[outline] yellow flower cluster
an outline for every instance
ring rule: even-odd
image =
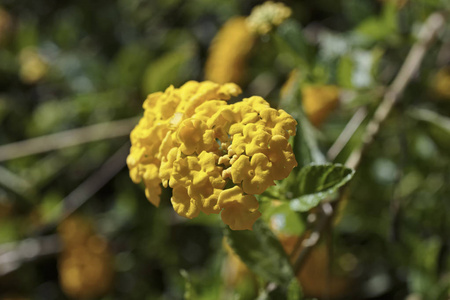
[[[68,296],[79,299],[82,298],[93,298],[102,296],[110,290],[112,283],[114,274],[112,262],[112,256],[108,249],[106,240],[96,234],[90,222],[80,217],[76,216],[68,219],[57,228],[63,243],[63,250],[58,262],[58,267],[61,286],[63,290]]]
[[[209,55],[205,67],[205,79],[215,82],[220,83],[234,82],[239,83],[243,76],[246,65],[246,59],[251,50],[254,43],[254,37],[249,31],[246,25],[245,17],[236,17],[228,20],[219,31],[213,41],[209,50]]]
[[[148,96],[143,105],[145,112],[143,117],[131,133],[132,144],[127,162],[132,180],[138,184],[142,179],[145,184],[145,193],[150,202],[158,207],[160,201],[161,183],[165,187],[170,186],[173,190],[171,201],[175,211],[180,215],[189,218],[194,218],[201,212],[208,214],[221,214],[222,220],[234,230],[251,229],[253,224],[260,215],[258,202],[253,195],[260,194],[276,180],[285,179],[297,163],[287,138],[296,134],[296,121],[285,111],[271,108],[263,98],[254,96],[233,104],[225,102],[231,97],[238,95],[241,91],[237,85],[230,83],[222,85],[208,81],[203,82],[189,81],[178,89],[171,86],[164,92],[153,93]]]
[[[225,250],[226,255],[223,262],[222,267],[222,276],[224,280],[226,287],[231,288],[237,287],[242,284],[248,285],[253,283],[252,280],[256,279],[246,265],[234,251],[228,243],[225,237],[222,242],[223,247]]]
[[[281,24],[285,20],[290,17],[292,13],[291,9],[280,2],[276,3],[271,1],[267,1],[261,5],[254,7],[249,17],[247,17],[247,24],[250,31],[261,35],[269,33],[273,28]]]

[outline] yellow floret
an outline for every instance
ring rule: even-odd
[[[251,157],[251,158],[245,155],[241,155],[234,163],[231,168],[231,174],[234,184],[242,184],[242,190],[248,194],[260,194],[266,190],[270,186],[274,184],[271,172],[272,164],[267,157],[267,156],[261,153],[257,153]]]
[[[251,230],[254,223],[260,216],[261,214],[258,210],[259,204],[255,197],[251,195],[243,195],[242,190],[237,186],[230,189],[222,191],[218,200],[218,205],[223,208],[221,215],[222,220],[225,224],[229,225],[232,230],[242,230],[246,229]]]
[[[251,124],[247,124],[242,126],[242,133],[236,133],[233,137],[233,143],[229,152],[230,157],[235,154],[240,155],[245,152],[246,155],[251,156],[258,153],[265,153],[268,148],[268,144],[271,137],[271,134],[267,132],[264,125]]]
[[[208,151],[217,145],[214,138],[214,131],[208,128],[205,122],[197,119],[191,119],[191,118],[183,121],[180,125],[177,131],[177,136],[181,145],[181,151],[186,155],[190,155],[195,152],[199,154],[200,153],[205,150]]]
[[[200,212],[197,201],[189,196],[186,188],[180,185],[173,189],[173,195],[171,199],[172,204],[175,211],[181,216],[191,219],[197,216]]]
[[[297,166],[297,162],[293,153],[292,148],[287,139],[280,135],[276,135],[271,138],[269,145],[270,149],[267,155],[272,163],[272,175],[275,180],[280,180],[285,178],[289,175],[293,168]]]

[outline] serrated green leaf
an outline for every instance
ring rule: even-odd
[[[332,195],[342,186],[351,180],[354,174],[354,170],[351,169],[339,164],[312,164],[303,168],[298,175],[299,191],[300,197],[293,199],[290,203],[291,209],[298,211],[306,211],[318,205],[323,200],[327,199]]]
[[[225,233],[228,243],[245,264],[256,274],[268,281],[287,286],[295,276],[288,258],[277,238],[262,220],[258,220],[253,227],[253,231],[246,230],[238,231],[233,231],[227,227]]]

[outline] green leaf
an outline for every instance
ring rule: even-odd
[[[285,21],[278,27],[274,36],[275,41],[282,52],[287,52],[294,56],[296,60],[300,65],[304,67],[308,67],[308,62],[310,62],[312,57],[312,49],[303,34],[301,25],[296,21],[292,19],[289,19]]]
[[[301,108],[297,108],[297,115],[296,119],[298,123],[297,128],[297,133],[294,140],[294,149],[296,157],[300,167],[305,166],[311,163],[324,163],[326,160],[323,154],[319,148],[315,132],[316,130],[310,122],[306,116]]]
[[[17,44],[16,46],[18,50],[25,48],[25,47],[34,46],[38,44],[39,37],[39,33],[37,24],[37,20],[33,17],[24,19],[17,25],[19,26],[15,35],[15,39]]]
[[[386,2],[383,8],[383,12],[381,16],[370,17],[365,20],[356,28],[356,32],[368,38],[373,41],[382,41],[387,39],[393,36],[398,31],[397,20],[397,13],[395,3],[391,2]]]
[[[425,123],[428,125],[426,128],[430,137],[435,143],[438,147],[445,151],[450,151],[450,118],[441,115],[437,113],[427,109],[412,109],[408,111],[409,115],[417,120]]]
[[[108,78],[112,86],[125,88],[134,87],[139,84],[140,81],[150,58],[150,53],[145,45],[142,45],[137,43],[133,43],[124,47],[122,47],[116,56],[108,74]]]
[[[299,216],[297,212],[293,211],[290,207],[288,202],[281,202],[274,204],[273,203],[263,211],[263,217],[268,223],[272,225],[273,230],[280,233],[288,235],[301,235],[306,228],[304,222]]]
[[[253,231],[246,230],[238,231],[233,231],[227,227],[225,233],[228,243],[245,264],[256,274],[268,281],[277,283],[282,285],[287,286],[295,276],[288,258],[277,238],[263,221],[260,219],[253,225]]]
[[[190,75],[189,70],[186,69],[190,60],[193,58],[193,52],[191,47],[187,46],[182,50],[177,50],[167,54],[155,61],[150,63],[144,74],[142,90],[146,94],[158,91],[162,91],[172,84],[177,85],[188,79]]]
[[[298,300],[302,299],[303,295],[302,290],[296,277],[295,279],[292,279],[288,287],[288,289],[287,300]]]
[[[354,174],[354,170],[351,169],[339,164],[324,164],[318,165],[314,163],[303,168],[298,175],[299,191],[300,197],[293,199],[290,203],[291,209],[298,211],[306,211],[318,205],[323,200],[327,199],[332,195],[342,186],[351,180]]]
[[[300,167],[304,166],[310,163],[324,163],[326,160],[318,145],[315,133],[315,129],[308,119],[303,111],[301,103],[301,93],[299,87],[302,80],[301,75],[301,70],[296,72],[296,78],[293,79],[292,83],[280,101],[279,107],[291,114],[296,120],[298,122],[296,135],[294,139],[293,147],[295,156]]]
[[[344,56],[339,60],[337,72],[337,76],[338,84],[343,87],[346,88],[351,88],[353,87],[352,82],[352,76],[354,67],[354,63],[350,56],[346,55],[347,56]]]

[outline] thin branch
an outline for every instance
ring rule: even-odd
[[[0,185],[10,190],[20,196],[26,199],[30,199],[34,192],[34,187],[26,180],[17,175],[10,171],[6,168],[0,165]]]
[[[33,230],[33,234],[43,234],[41,233],[52,229],[62,222],[72,214],[112,179],[126,164],[126,157],[129,152],[130,143],[128,141],[102,165],[97,171],[92,174],[74,190],[62,200],[61,205],[57,205],[49,215],[56,216],[46,224]]]
[[[294,274],[298,274],[302,267],[307,257],[313,248],[320,240],[323,230],[329,225],[335,211],[330,203],[326,202],[320,206],[321,212],[322,217],[318,220],[316,226],[307,239],[303,240],[302,245],[302,249],[296,260],[293,265]]]
[[[446,21],[443,13],[432,13],[428,18],[418,34],[418,39],[411,49],[395,79],[388,89],[382,101],[378,107],[369,123],[363,136],[362,145],[353,151],[347,161],[345,165],[351,168],[356,168],[360,163],[362,155],[365,150],[372,142],[379,131],[381,125],[386,119],[395,104],[402,94],[405,88],[414,75],[418,70],[428,48],[435,39],[437,34],[444,26]]]
[[[0,161],[4,161],[31,155],[50,151],[78,145],[90,142],[124,136],[128,135],[132,129],[138,122],[138,118],[134,117],[132,118],[93,125],[89,126],[56,133],[9,144],[0,146]]]
[[[363,142],[360,148],[356,149],[350,156],[346,163],[348,167],[356,169],[360,163],[363,151],[369,146],[378,132],[381,124],[387,117],[393,106],[397,101],[414,74],[416,73],[423,59],[427,49],[434,40],[438,32],[445,24],[445,19],[443,14],[439,13],[433,13],[429,17],[420,31],[418,40],[412,47],[400,70],[395,79],[387,91],[383,99],[369,123],[363,136]],[[302,266],[311,250],[319,241],[323,232],[327,226],[332,220],[336,210],[330,203],[324,203],[321,205],[322,211],[319,215],[316,227],[313,230],[308,239],[304,240],[302,250],[293,265],[295,275],[301,270]],[[339,199],[334,204],[335,206],[339,204],[344,194],[341,190]]]
[[[67,196],[63,200],[63,211],[61,216],[59,217],[58,222],[59,223],[70,215],[89,199],[113,178],[126,164],[126,158],[129,152],[130,145],[128,141],[102,165],[99,170],[94,173],[89,177]]]
[[[39,257],[59,253],[61,249],[61,243],[58,235],[53,235],[35,238],[29,238],[22,241],[4,244],[0,245],[0,276],[6,275],[20,267],[24,262],[33,260]]]
[[[334,161],[335,159],[349,141],[361,124],[367,115],[367,111],[366,107],[360,107],[354,114],[332,146],[329,149],[327,153],[327,157],[330,161]]]
[[[130,146],[128,141],[102,165],[100,169],[88,178],[66,197],[62,200],[63,206],[63,210],[52,224],[46,225],[44,229],[60,223],[74,212],[105,185],[125,166],[126,158]],[[17,269],[25,262],[33,260],[42,256],[59,253],[61,246],[59,238],[56,234],[37,238],[29,238],[22,241],[0,245],[0,276],[5,275]]]

